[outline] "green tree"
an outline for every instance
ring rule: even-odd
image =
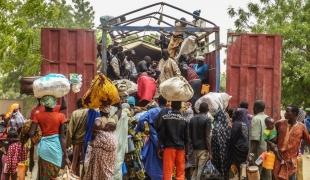
[[[241,32],[246,32],[279,34],[283,37],[282,60],[282,101],[283,105],[291,104],[292,103],[306,107],[310,106],[310,100],[309,96],[310,88],[310,14],[310,1],[306,0],[261,0],[257,3],[249,3],[247,7],[243,9],[241,8],[236,9],[232,7],[228,8],[228,13],[234,20],[236,31]]]
[[[67,4],[65,0],[52,0],[48,1],[42,0],[18,0],[14,1],[1,1],[0,4],[0,81],[0,87],[4,92],[13,91],[17,92],[19,89],[19,78],[23,76],[39,75],[41,59],[40,46],[40,36],[41,28],[46,27],[69,28],[93,28],[93,18],[94,12],[88,2],[83,1],[75,2],[71,5]]]
[[[74,6],[74,15],[75,23],[78,27],[83,28],[93,28],[94,26],[94,15],[95,13],[92,6],[91,7],[90,3],[84,0],[72,0],[72,2]]]
[[[226,73],[221,73],[220,78],[220,92],[225,92],[226,88],[226,76],[227,78]]]

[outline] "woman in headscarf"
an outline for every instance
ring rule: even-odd
[[[108,180],[112,180],[113,174],[114,173],[116,156],[117,142],[116,136],[114,132],[116,128],[116,113],[112,116],[109,115],[110,108],[108,107],[100,110],[101,117],[96,119],[94,125],[93,132],[94,130],[94,139],[89,144],[91,148],[89,156],[89,164],[85,170],[85,174],[82,179],[85,180],[97,180],[101,179]]]
[[[123,173],[122,169],[122,165],[124,162],[126,152],[128,148],[128,130],[129,112],[130,112],[128,108],[129,105],[127,103],[123,103],[122,105],[116,108],[117,107],[111,106],[111,107],[115,108],[116,114],[120,115],[114,119],[118,122],[117,123],[116,128],[114,133],[118,142],[116,150],[117,150],[115,165],[114,176],[113,174],[113,179],[122,179]]]
[[[157,152],[158,148],[158,132],[156,129],[156,124],[160,122],[158,122],[161,116],[161,112],[165,112],[167,111],[165,105],[166,107],[167,101],[161,95],[158,100],[159,106],[160,107],[155,107],[150,109],[139,117],[138,119],[138,123],[136,127],[136,132],[146,132],[148,128],[149,130],[149,136],[146,142],[145,143],[141,153],[143,163],[147,174],[150,178],[152,180],[162,179],[163,175],[162,168],[162,161]]]
[[[23,116],[20,111],[20,105],[17,103],[15,103],[11,105],[8,112],[6,113],[5,118],[5,119],[9,120],[8,123],[8,125],[12,128],[13,128],[19,132],[20,128],[22,127],[25,122],[25,120]]]
[[[40,102],[45,108],[45,111],[37,111],[34,116],[29,134],[31,138],[34,136],[37,128],[39,125],[42,132],[42,137],[38,145],[38,154],[39,158],[38,165],[39,166],[38,173],[38,180],[47,180],[57,178],[63,161],[68,165],[70,164],[66,151],[66,147],[65,128],[64,123],[66,122],[65,115],[61,113],[57,112],[53,112],[53,108],[55,107],[56,103],[56,98],[52,96],[43,96]]]
[[[212,131],[211,145],[212,155],[212,162],[215,167],[216,167],[222,177],[226,178],[228,177],[227,166],[227,157],[226,157],[228,149],[230,135],[231,129],[229,125],[229,120],[226,115],[225,112],[228,106],[229,101],[231,97],[232,96],[227,96],[227,98],[221,98],[219,102],[220,108],[215,111],[210,111],[214,117],[214,127]]]
[[[241,164],[245,162],[247,159],[249,148],[249,129],[247,125],[248,118],[247,117],[247,113],[246,109],[240,108],[238,108],[234,113],[232,117],[232,126],[230,138],[228,148],[227,160],[228,162],[227,167],[228,169],[232,167],[232,166],[240,172],[239,168]]]

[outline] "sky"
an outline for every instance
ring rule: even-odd
[[[201,10],[201,17],[202,17],[213,22],[220,27],[220,40],[222,44],[227,44],[227,29],[233,29],[233,19],[230,18],[227,13],[227,9],[231,6],[235,8],[242,7],[246,7],[250,0],[167,0],[163,2],[179,7],[187,11],[192,12],[199,9]],[[154,3],[161,2],[154,0],[108,0],[89,0],[94,9],[95,13],[95,23],[97,27],[100,23],[100,17],[106,15],[114,16],[118,16],[124,13],[146,6]],[[174,10],[168,7],[164,7],[163,13],[177,17],[185,17],[187,21],[192,21],[192,17],[188,16],[184,16],[184,14]],[[158,11],[160,6],[158,6],[147,11],[140,12],[140,15],[148,13],[155,11]],[[221,59],[222,63],[226,56],[223,50],[221,53]],[[147,20],[141,23],[141,25],[145,25],[149,22]],[[150,25],[157,24],[154,19]],[[221,71],[224,71],[225,66],[222,66]]]

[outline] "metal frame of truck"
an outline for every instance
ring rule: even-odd
[[[170,19],[178,21],[187,24],[188,27],[185,27],[183,31],[188,32],[202,32],[206,33],[204,37],[208,37],[214,33],[215,40],[211,42],[207,42],[207,46],[214,44],[216,55],[216,91],[219,91],[220,77],[220,28],[214,23],[206,19],[199,17],[198,18],[206,22],[207,26],[206,28],[201,28],[194,25],[189,22],[180,20],[180,18],[171,16],[159,11],[149,13],[119,22],[116,21],[119,19],[153,7],[160,6],[161,10],[165,6],[166,6],[179,11],[183,13],[191,16],[195,16],[194,14],[172,5],[163,2],[159,2],[140,8],[110,19],[103,17],[100,18],[101,23],[100,28],[102,31],[102,65],[101,72],[105,74],[107,73],[107,46],[106,48],[107,35],[108,33],[122,31],[114,39],[121,39],[126,36],[137,34],[141,32],[149,31],[164,32],[168,32],[179,31],[173,25],[168,22],[164,20],[164,17]],[[129,25],[146,19],[154,19],[168,26],[152,26],[148,25],[142,26],[131,26]],[[141,37],[139,37],[134,40],[140,40]],[[157,14],[160,17],[156,17]]]

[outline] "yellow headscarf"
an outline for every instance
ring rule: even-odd
[[[15,104],[11,104],[8,111],[5,115],[6,120],[7,119],[11,117],[14,111],[14,110],[18,110],[20,107],[18,103],[13,103]]]

